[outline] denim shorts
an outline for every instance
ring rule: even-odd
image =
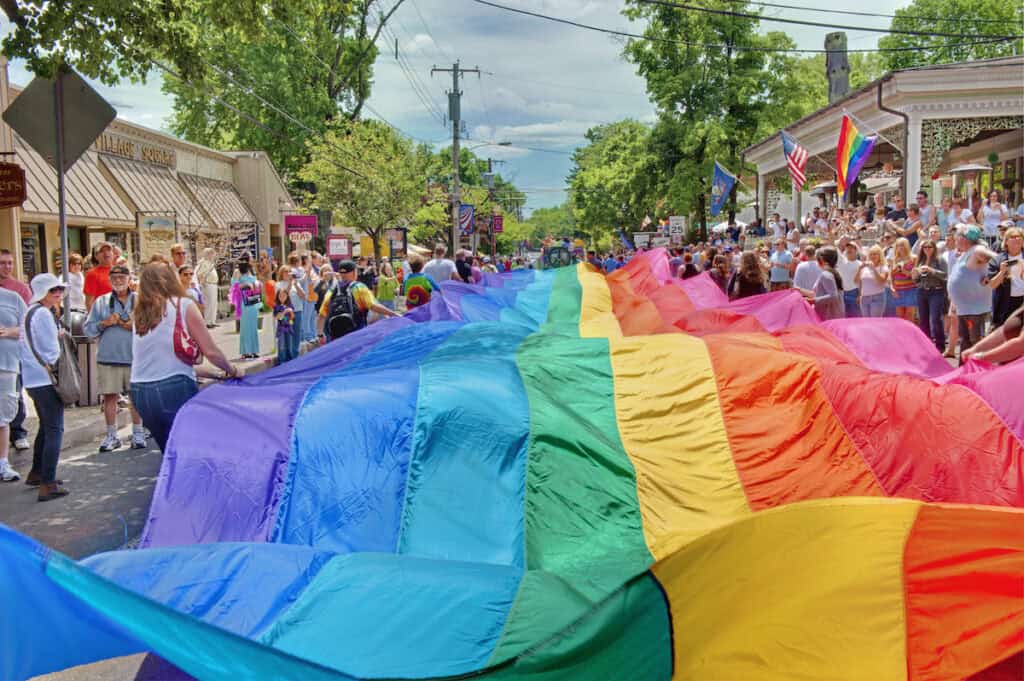
[[[910,288],[894,294],[893,303],[896,307],[916,307],[917,303],[917,288]]]

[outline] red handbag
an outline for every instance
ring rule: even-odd
[[[177,304],[177,314],[175,322],[173,337],[173,342],[175,355],[184,363],[190,365],[197,365],[203,362],[203,358],[202,353],[198,343],[194,338],[189,335],[186,324],[183,322],[181,310],[181,301],[179,297]]]

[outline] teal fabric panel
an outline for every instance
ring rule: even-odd
[[[259,640],[281,650],[327,665],[341,667],[360,677],[389,678],[422,678],[468,673],[484,667],[500,635],[505,614],[512,605],[522,571],[512,567],[367,553],[338,556],[327,564],[293,606]]]

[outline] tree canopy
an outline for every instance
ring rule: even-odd
[[[373,239],[375,258],[380,258],[380,240],[384,230],[408,224],[419,207],[423,191],[424,167],[410,140],[398,134],[386,124],[370,120],[353,122],[338,120],[330,125],[323,137],[309,142],[310,160],[299,173],[299,177],[313,186],[316,191],[309,196],[312,208],[331,211],[336,222],[358,228]],[[373,171],[358,175],[345,170],[357,157],[373,157]]]
[[[374,59],[377,52],[368,23],[374,0],[339,2],[335,0],[311,0],[267,8],[257,31],[250,27],[218,27],[215,15],[201,14],[196,17],[200,45],[211,65],[189,83],[167,77],[164,89],[175,96],[170,126],[175,133],[190,140],[217,148],[265,149],[283,176],[290,179],[309,158],[302,140],[323,132],[334,118],[358,118],[372,85]],[[263,127],[252,124],[253,119],[263,122]]]
[[[926,32],[956,33],[979,37],[979,39],[962,39],[934,36],[886,35],[878,41],[879,48],[916,48],[897,52],[882,53],[883,68],[887,71],[920,66],[1021,54],[1024,49],[1024,40],[983,43],[983,36],[1024,35],[1024,4],[1018,1],[992,0],[915,0],[910,5],[896,10],[890,28]]]
[[[651,128],[635,120],[628,119],[592,128],[585,135],[588,144],[577,149],[573,156],[574,166],[569,175],[569,187],[575,222],[581,231],[595,238],[623,226],[638,225],[646,211],[653,210],[646,202],[652,191],[652,176],[657,159],[656,150],[651,150]]]

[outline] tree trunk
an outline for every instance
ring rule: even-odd
[[[706,207],[706,198],[702,191],[698,198],[698,209],[700,216],[700,228],[699,237],[702,242],[706,242],[708,238],[707,230]]]

